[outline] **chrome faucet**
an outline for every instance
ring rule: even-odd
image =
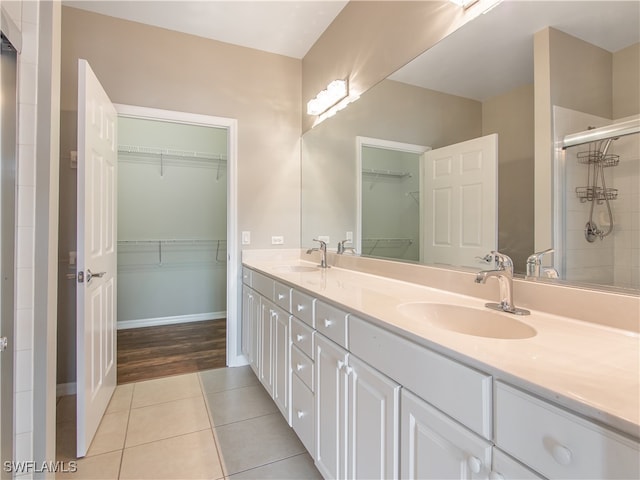
[[[510,257],[493,250],[491,253],[495,258],[496,269],[490,270],[484,270],[477,273],[475,282],[484,284],[489,277],[497,277],[500,289],[500,303],[489,303],[485,304],[486,307],[497,310],[519,315],[528,315],[530,312],[524,309],[516,308],[513,299],[513,263]]]
[[[313,252],[314,251],[320,251],[321,253],[321,262],[319,266],[322,268],[330,268],[330,267],[327,263],[327,244],[324,240],[313,239],[313,241],[319,242],[320,245],[318,249],[318,247],[307,250],[307,254],[309,254]]]
[[[354,254],[356,254],[355,248],[351,247],[347,247],[344,245],[352,240],[346,239],[341,241],[338,244],[337,254],[343,254],[347,251],[351,251]]]
[[[551,278],[558,278],[558,273],[556,269],[552,267],[542,267],[542,260],[543,256],[554,252],[554,248],[549,248],[549,249],[539,252],[533,254],[528,257],[526,263],[526,278],[533,278],[544,277]]]

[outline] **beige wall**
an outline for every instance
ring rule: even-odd
[[[301,61],[291,58],[95,14],[64,6],[62,21],[62,91],[61,96],[63,143],[61,150],[61,185],[70,190],[75,183],[75,171],[68,168],[68,150],[75,142],[75,125],[64,124],[74,122],[77,99],[77,58],[87,59],[114,103],[126,104],[238,119],[238,231],[251,230],[251,248],[271,248],[271,235],[283,235],[285,240],[284,248],[298,248],[300,239],[300,110]],[[72,361],[74,347],[72,295],[70,291],[61,291],[59,349],[61,353],[58,374],[58,383],[72,382],[75,377],[75,366]],[[70,250],[75,250],[75,232],[71,231],[75,222],[63,220],[61,226],[60,257],[65,258]],[[63,215],[72,215],[75,210],[75,196],[63,192],[61,208]]]
[[[351,1],[345,7],[302,60],[302,99],[304,105],[331,81],[338,78],[349,78],[350,92],[359,95],[432,46],[476,12],[472,9],[465,14],[462,9],[447,1]],[[315,117],[308,116],[303,109],[302,116],[302,132],[311,128]]]
[[[640,43],[636,43],[613,54],[613,119],[618,119],[633,115],[640,114]]]
[[[534,214],[534,85],[525,85],[505,94],[486,100],[482,105],[482,135],[495,133],[499,134],[498,201],[498,242],[499,250],[508,254],[514,262],[516,272],[524,273],[527,256],[533,252]]]

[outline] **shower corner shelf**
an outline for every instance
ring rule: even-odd
[[[595,188],[593,187],[576,187],[576,194],[578,198],[579,198],[581,202],[595,201],[600,202],[607,200],[616,200],[618,195],[618,189],[614,188],[608,188],[604,189],[600,187]]]

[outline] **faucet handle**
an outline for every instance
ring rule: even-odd
[[[492,251],[491,254],[495,256],[496,267],[501,270],[509,270],[513,275],[513,262],[511,258],[507,255],[501,253],[497,251]]]
[[[325,249],[326,249],[327,245],[327,242],[323,241],[324,240],[316,239],[314,237],[313,241],[318,242],[319,242],[320,246],[320,248]]]
[[[550,248],[543,251],[534,253],[527,258],[527,263],[537,265],[541,265],[542,261],[542,257],[546,254],[552,253],[555,251],[554,248]]]

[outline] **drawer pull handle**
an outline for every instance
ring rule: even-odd
[[[497,472],[493,471],[489,473],[489,480],[504,480],[505,477],[501,474]]]
[[[300,334],[297,334],[296,336],[296,340],[297,342],[301,342],[304,338],[304,335]]]
[[[470,456],[467,461],[468,466],[472,473],[478,473],[481,471],[482,463],[477,457],[471,456]]]
[[[297,416],[299,419],[303,417],[304,416],[304,412],[300,410],[297,410]]]
[[[330,327],[333,323],[333,321],[325,318],[324,321],[324,327],[326,328]]]
[[[562,465],[570,465],[572,458],[572,454],[570,450],[566,447],[557,443],[552,449],[552,455],[556,462]]]
[[[300,304],[298,304],[297,307],[297,311],[299,312],[304,310],[304,305]]]
[[[278,300],[282,300],[286,297],[285,296],[284,294],[278,294]]]
[[[304,365],[299,363],[297,364],[296,365],[296,369],[297,371],[301,371],[304,367]]]

